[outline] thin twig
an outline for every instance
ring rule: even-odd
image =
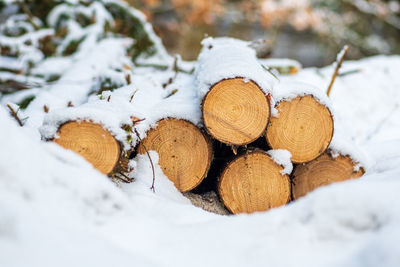
[[[18,116],[16,111],[15,113],[15,110],[10,106],[12,105],[7,104],[7,106],[10,110],[11,115],[13,116],[21,127],[23,126],[23,124],[19,117]]]
[[[174,58],[173,66],[172,68],[175,73],[175,79],[177,75],[178,75],[179,69],[178,63],[179,59],[177,55],[175,55]]]
[[[171,67],[167,65],[155,64],[148,64],[138,63],[134,63],[136,67],[145,67],[154,68],[162,70],[166,70]],[[193,68],[190,70],[185,70],[182,68],[178,67],[177,70],[179,72],[187,74],[193,74],[194,70],[194,68]]]
[[[165,98],[165,99],[170,97],[177,93],[178,91],[178,89],[173,89]]]
[[[362,69],[353,69],[355,70],[351,70],[344,72],[338,73],[339,78],[340,77],[343,77],[349,75],[358,73],[362,71]]]
[[[231,149],[235,156],[237,155],[237,149],[238,147],[234,145],[229,146],[231,147]]]
[[[137,92],[139,90],[137,89],[136,89],[131,96],[129,102],[131,103],[133,99],[133,98]]]
[[[151,158],[148,150],[142,141],[142,139],[141,139],[139,134],[136,128],[134,128],[134,131],[140,142],[145,150],[148,157],[150,161],[152,170],[153,176],[152,186],[150,188],[154,193],[155,191],[155,186],[154,188],[155,180],[155,171],[153,162]]]
[[[21,8],[25,14],[28,18],[28,19],[33,26],[35,30],[39,30],[40,28],[35,22],[32,14],[26,4],[27,3],[21,2],[18,3],[18,4]]]
[[[262,64],[260,65],[275,78],[279,81],[280,81],[278,77],[273,73],[272,68],[269,67]]]
[[[133,181],[133,178],[131,178],[125,174],[121,172],[114,174],[114,176],[112,177],[114,177],[123,181],[123,182],[130,183]]]
[[[174,61],[172,66],[172,70],[175,72],[174,76],[169,78],[167,82],[162,84],[163,88],[166,88],[167,86],[172,84],[177,77],[178,75],[179,70],[178,65],[178,57],[176,54],[174,57]]]
[[[338,55],[338,57],[336,63],[335,71],[334,72],[327,90],[327,96],[329,97],[335,80],[338,74],[340,68],[348,51],[349,47],[348,45],[345,45]]]
[[[396,104],[392,109],[380,122],[375,125],[377,125],[374,130],[369,133],[364,139],[363,142],[369,141],[370,139],[378,134],[382,128],[397,110],[400,106],[399,104]]]

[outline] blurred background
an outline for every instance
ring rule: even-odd
[[[351,48],[347,58],[354,59],[379,54],[400,54],[400,0],[211,0],[125,0],[130,4],[144,12],[170,52],[181,54],[184,60],[193,60],[197,57],[200,47],[200,42],[205,35],[214,36],[229,36],[249,40],[265,39],[268,52],[264,56],[280,57],[296,59],[306,66],[319,66],[330,64],[335,58],[338,52],[344,44],[349,44]]]

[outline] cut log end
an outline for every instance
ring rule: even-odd
[[[165,119],[158,122],[158,126],[147,133],[147,137],[143,139],[143,143],[139,144],[138,153],[143,154],[147,151],[144,149],[157,151],[159,155],[159,165],[164,173],[175,185],[180,192],[186,192],[196,187],[206,176],[212,160],[212,149],[208,138],[194,125],[188,121],[175,119]]]
[[[297,199],[303,196],[317,188],[335,182],[339,182],[360,177],[364,174],[364,170],[361,167],[358,171],[354,171],[355,164],[350,157],[340,155],[334,159],[328,152],[326,152],[313,161],[296,166],[293,176],[293,198]]]
[[[205,126],[207,130],[213,137],[226,144],[243,145],[250,143],[255,140],[264,133],[270,116],[270,108],[268,99],[262,90],[252,81],[245,82],[243,78],[235,78],[220,81],[212,87],[203,100],[202,111]]]
[[[106,130],[99,124],[84,121],[82,122],[71,121],[62,125],[57,132],[58,138],[52,140],[56,143],[65,148],[73,151],[81,155],[97,169],[102,173],[107,175],[111,175],[113,171],[119,165],[120,159],[121,149],[117,140]]]
[[[238,157],[229,164],[224,171],[221,177],[219,185],[219,194],[225,206],[234,214],[241,213],[250,213],[258,211],[265,211],[275,207],[281,206],[287,203],[290,199],[290,187],[289,176],[280,174],[283,167],[274,162],[264,151],[256,151]]]
[[[328,108],[320,103],[312,96],[308,95],[303,97],[298,97],[289,101],[282,101],[277,105],[278,117],[272,117],[266,132],[266,138],[269,145],[274,149],[287,149],[292,155],[291,160],[295,163],[302,163],[310,161],[316,158],[324,152],[328,147],[332,139],[334,126],[332,116]]]

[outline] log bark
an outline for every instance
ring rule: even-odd
[[[299,97],[291,100],[279,102],[276,106],[278,113],[277,117],[272,117],[267,128],[266,139],[270,147],[274,149],[287,149],[292,155],[291,162],[298,163],[303,163],[313,160],[326,151],[332,139],[334,127],[333,116],[327,107],[321,104],[312,96],[308,95],[309,96]]]
[[[270,106],[268,98],[255,82],[251,81],[246,81],[242,78],[235,78],[223,80],[215,84],[206,95],[202,104],[202,113],[205,127],[211,136],[220,141],[226,144],[233,145],[245,145],[254,141],[264,133],[268,123],[270,115]]]
[[[146,150],[153,150],[159,153],[159,165],[166,176],[175,184],[176,188],[182,192],[186,192],[191,190],[200,184],[207,174],[212,160],[212,149],[209,138],[198,128],[193,124],[185,120],[173,119],[164,119],[159,121],[156,128],[150,130],[147,135],[139,145],[137,150],[139,154],[144,154]]]
[[[224,204],[228,210],[235,214],[240,213],[250,213],[258,211],[265,211],[275,207],[281,206],[287,203],[290,199],[290,187],[289,176],[280,174],[283,167],[272,160],[270,156],[263,151],[258,150],[239,156],[228,164],[221,176],[219,184],[219,194]]]
[[[362,167],[357,171],[354,170],[355,164],[350,157],[340,155],[334,158],[329,152],[327,152],[310,162],[296,166],[293,175],[292,191],[294,199],[297,199],[319,187],[333,183],[361,177],[364,173],[364,169]]]
[[[224,207],[220,200],[218,196],[214,191],[210,191],[202,194],[197,194],[190,192],[184,193],[184,196],[188,198],[194,206],[199,207],[206,211],[214,213],[221,215],[226,215],[230,214],[228,210]]]
[[[85,121],[79,122],[75,121],[71,121],[61,125],[57,133],[58,138],[53,139],[54,142],[67,149],[74,151],[83,157],[102,173],[111,177],[112,178],[119,178],[125,181],[130,180],[127,176],[129,159],[129,155],[123,150],[121,144],[106,130],[99,124]]]

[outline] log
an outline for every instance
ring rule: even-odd
[[[246,81],[242,78],[234,78],[220,81],[213,86],[203,99],[202,108],[202,113],[205,127],[211,136],[220,141],[226,144],[233,145],[245,145],[254,141],[265,132],[270,116],[270,106],[268,98],[255,82],[251,81]]]
[[[185,120],[175,119],[164,119],[158,122],[157,127],[150,130],[147,135],[139,145],[137,150],[139,154],[144,154],[148,150],[155,150],[159,155],[159,165],[166,176],[175,184],[176,188],[182,192],[186,192],[191,190],[200,184],[207,174],[212,160],[212,148],[209,138],[198,128],[193,124]]]
[[[333,183],[361,177],[365,172],[363,168],[359,168],[359,170],[355,171],[355,164],[349,156],[344,156],[340,155],[333,158],[329,152],[322,153],[322,155],[310,162],[296,166],[293,176],[293,181],[292,190],[294,199],[297,199],[319,187]]]
[[[270,147],[274,149],[287,149],[292,155],[291,162],[298,163],[303,163],[313,160],[326,151],[332,139],[334,127],[333,116],[327,107],[321,104],[311,95],[303,96],[299,96],[291,100],[284,100],[276,104],[276,108],[278,112],[277,116],[272,117],[267,128],[266,139]]]
[[[122,147],[118,141],[106,130],[99,124],[86,121],[79,122],[75,121],[71,121],[61,125],[57,132],[58,138],[53,139],[54,142],[67,149],[74,151],[83,157],[102,173],[111,177],[121,178],[125,180],[128,170],[129,156],[124,152],[122,152]]]
[[[275,207],[281,206],[289,202],[290,198],[290,184],[288,175],[282,175],[283,167],[272,160],[270,156],[263,151],[254,151],[237,157],[226,167],[221,176],[219,184],[219,194],[224,204],[229,211],[235,214],[240,213],[250,213],[258,211],[265,211]]]
[[[239,146],[248,144],[254,141],[264,133],[270,117],[270,94],[274,84],[276,82],[276,78],[263,68],[258,61],[256,55],[256,51],[252,49],[250,43],[230,38],[213,38],[209,37],[202,41],[202,49],[199,55],[195,73],[199,98],[202,102],[202,114],[205,127],[209,134],[216,139],[225,144]]]
[[[228,210],[224,207],[220,200],[218,196],[214,191],[210,191],[202,194],[197,194],[190,192],[188,192],[184,193],[184,196],[189,199],[194,206],[199,207],[206,211],[221,215],[228,215],[230,214]]]

